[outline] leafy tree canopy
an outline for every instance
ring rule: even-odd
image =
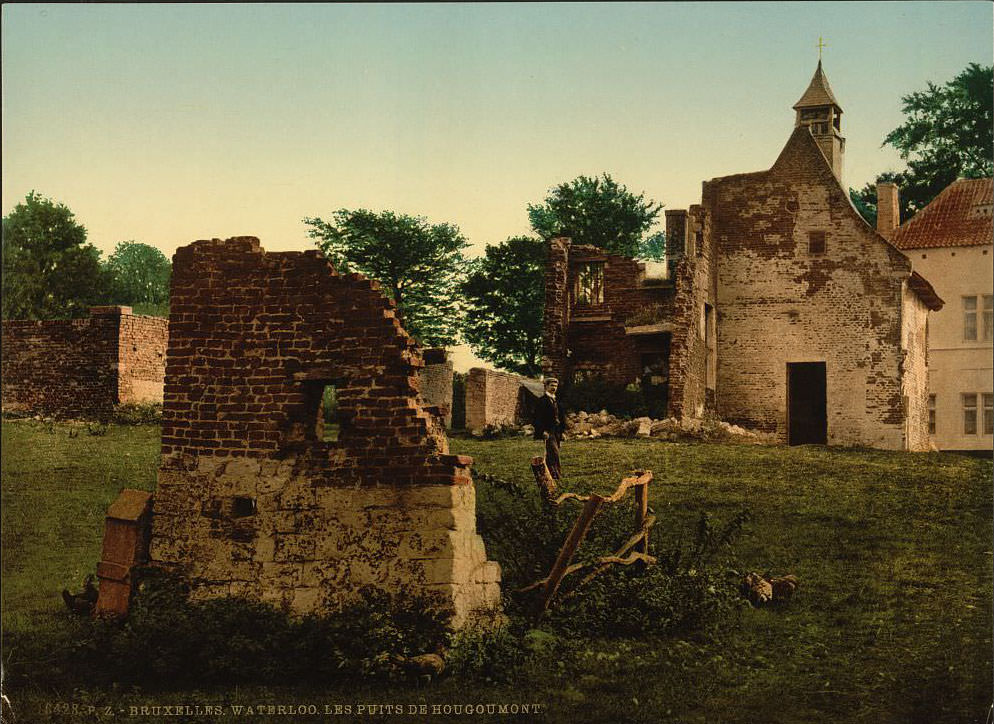
[[[168,301],[171,270],[171,264],[168,258],[158,249],[147,244],[131,241],[119,242],[105,264],[111,278],[111,293],[115,303],[131,305],[161,305]]]
[[[580,176],[568,183],[564,183],[552,189],[542,204],[528,206],[528,213],[532,229],[544,239],[568,235],[574,244],[590,244],[624,256],[660,258],[661,233],[647,236],[663,205],[644,198],[644,194],[634,195],[604,172],[600,177]]]
[[[456,298],[457,285],[466,263],[461,250],[469,246],[456,225],[431,224],[424,218],[384,211],[379,213],[363,209],[353,211],[342,209],[334,212],[332,222],[307,217],[303,221],[310,226],[309,234],[317,245],[341,272],[358,271],[380,282],[395,302],[406,330],[422,343],[429,346],[444,346],[455,343],[459,322],[459,310]]]
[[[86,229],[75,220],[70,208],[32,192],[2,220],[3,284],[2,314],[7,319],[50,319],[86,316],[89,307],[105,300],[107,281],[100,267],[100,252],[86,241]]]
[[[487,245],[485,256],[471,261],[469,274],[460,287],[467,310],[463,327],[464,336],[477,355],[504,369],[531,376],[541,372],[542,326],[544,303],[544,270],[546,258],[545,244],[541,240],[527,237],[512,237],[498,245]]]
[[[900,187],[902,223],[924,207],[957,177],[976,178],[994,176],[994,67],[972,63],[956,77],[941,87],[929,82],[926,90],[912,93],[902,98],[905,122],[886,136],[884,143],[898,149],[908,168],[904,173],[887,172],[878,176],[877,181],[895,181]],[[858,191],[850,188],[850,195],[857,208],[872,225],[876,219],[876,190],[874,184],[868,184]]]

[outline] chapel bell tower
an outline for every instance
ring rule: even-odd
[[[841,181],[845,140],[841,134],[841,115],[843,111],[836,101],[822,68],[820,58],[815,73],[807,89],[799,100],[793,107],[796,112],[795,126],[805,126],[809,128],[813,136],[829,163],[835,176]]]

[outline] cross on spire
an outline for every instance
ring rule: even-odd
[[[822,38],[823,37],[819,36],[818,44],[817,45],[819,53],[819,63],[822,59],[822,51],[824,47],[827,47],[827,43],[824,43]]]

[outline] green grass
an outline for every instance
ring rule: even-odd
[[[714,637],[578,641],[539,657],[511,683],[468,683],[444,677],[427,690],[396,682],[361,681],[312,689],[257,686],[213,692],[170,691],[169,682],[152,682],[142,690],[53,691],[25,684],[8,693],[27,721],[70,721],[73,717],[44,714],[44,702],[71,701],[94,704],[297,702],[384,703],[539,702],[548,713],[532,720],[584,722],[644,721],[713,722],[983,722],[991,702],[992,554],[991,461],[944,454],[907,454],[876,451],[615,441],[566,442],[563,449],[564,472],[572,489],[612,491],[626,471],[644,467],[654,471],[651,501],[664,540],[689,537],[701,510],[723,521],[745,507],[754,514],[746,535],[736,546],[740,569],[797,574],[801,585],[791,605],[779,610],[743,609]],[[3,627],[6,634],[50,636],[69,630],[58,594],[62,587],[77,587],[99,558],[104,512],[121,487],[154,488],[159,428],[110,426],[103,436],[66,425],[21,421],[3,423]],[[478,470],[528,486],[533,485],[528,461],[539,445],[524,438],[484,441],[452,439],[452,451],[474,456]],[[4,645],[4,668],[8,675],[29,664]],[[480,484],[479,506],[488,505],[487,490]],[[419,717],[383,716],[390,721],[420,721]]]

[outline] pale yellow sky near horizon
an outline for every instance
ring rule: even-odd
[[[858,188],[882,171],[904,166],[892,148],[880,148],[884,135],[902,121],[901,96],[950,79],[970,62],[992,63],[992,5],[983,2],[827,3],[410,4],[384,5],[5,4],[2,8],[2,208],[6,215],[31,189],[68,205],[104,254],[130,238],[154,245],[168,255],[195,239],[253,235],[270,251],[311,248],[303,217],[326,217],[339,208],[387,209],[457,224],[474,250],[529,231],[526,207],[543,199],[550,187],[583,174],[609,173],[620,183],[673,209],[698,202],[703,179],[765,169],[774,161],[793,127],[793,106],[816,68],[818,36],[825,36],[824,69],[844,110],[843,133],[848,139],[843,181]]]

